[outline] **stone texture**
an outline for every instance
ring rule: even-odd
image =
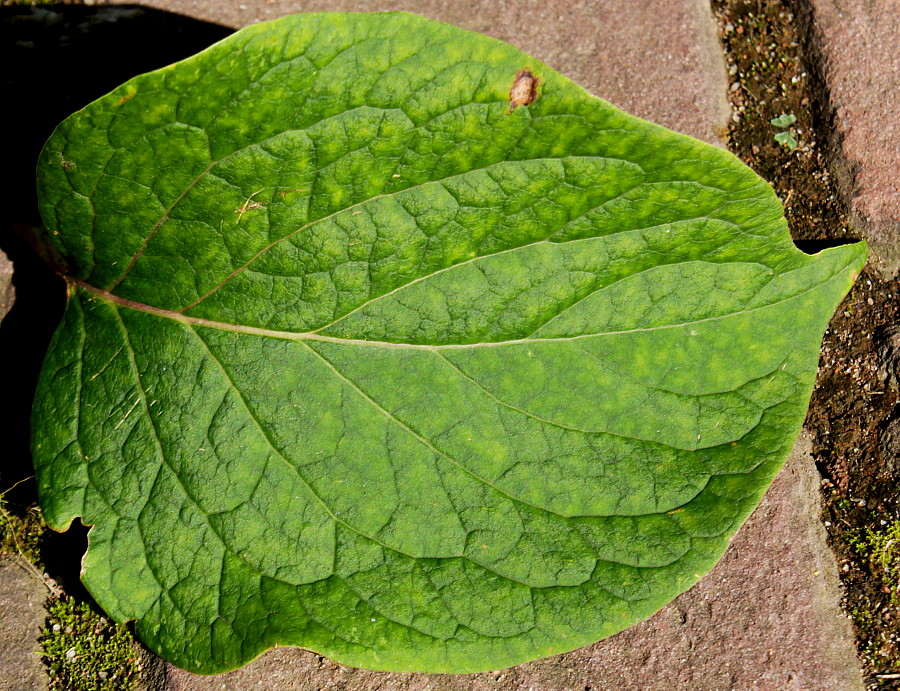
[[[0,249],[0,320],[2,320],[11,309],[15,298],[15,290],[12,283],[13,269],[13,265],[4,252]]]
[[[875,329],[872,338],[878,358],[879,369],[878,373],[885,385],[894,389],[900,389],[900,323],[884,324]],[[881,459],[890,475],[896,481],[900,481],[900,411],[895,410],[891,417],[884,421],[879,430]]]
[[[900,324],[884,324],[875,329],[872,338],[878,358],[879,375],[886,385],[896,389],[900,389]]]
[[[834,111],[840,157],[835,166],[842,188],[850,203],[853,222],[868,238],[885,274],[891,276],[900,273],[900,112],[897,102],[900,91],[900,2],[896,0],[812,0],[814,23],[814,39],[823,59],[824,74]]]
[[[46,616],[43,605],[47,596],[47,589],[37,576],[28,571],[14,558],[0,557],[0,691],[22,691],[47,688],[47,677],[40,661],[37,639]]]

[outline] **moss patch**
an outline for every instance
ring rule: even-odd
[[[855,570],[864,570],[869,573],[874,585],[880,586],[880,591],[884,598],[855,598],[851,603],[850,611],[861,634],[861,651],[865,660],[874,667],[884,669],[897,669],[896,651],[897,647],[897,632],[883,625],[883,618],[891,619],[900,608],[900,520],[894,520],[879,530],[863,528],[855,534],[847,532],[842,535],[843,546],[854,554],[853,560],[845,559],[846,571],[850,571],[849,565],[854,562]],[[875,678],[884,685],[879,688],[896,688],[885,684],[889,681],[894,684],[898,681],[876,674]],[[888,605],[882,603],[887,599]]]
[[[43,520],[39,507],[34,505],[18,510],[5,504],[0,497],[0,556],[20,556],[32,564],[39,567],[41,563],[40,556],[40,544],[47,527]]]
[[[895,606],[900,605],[900,520],[892,522],[883,532],[867,531],[867,540],[869,556],[874,565],[881,569],[885,583],[889,587],[891,601]]]
[[[70,691],[128,691],[135,689],[139,675],[139,655],[131,635],[126,626],[110,622],[86,603],[80,603],[67,596],[50,599],[47,604],[48,617],[45,630],[40,640],[50,679],[49,688]]]

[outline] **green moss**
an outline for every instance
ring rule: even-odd
[[[885,530],[876,532],[871,530],[867,530],[868,557],[872,564],[880,570],[881,579],[885,586],[890,589],[891,602],[896,606],[900,606],[900,519],[888,524]]]
[[[856,597],[848,609],[859,633],[861,658],[870,669],[894,671],[900,670],[895,650],[896,641],[890,627],[885,626],[881,619],[885,616],[882,598],[873,596],[886,593],[890,608],[900,607],[900,520],[893,520],[878,530],[867,528],[843,532],[838,544],[858,561],[859,567],[869,574],[869,597]]]
[[[45,630],[40,640],[50,679],[49,688],[70,691],[127,691],[135,689],[139,675],[138,653],[131,634],[126,626],[112,623],[84,603],[80,603],[67,596],[50,599],[47,604],[48,617]]]
[[[16,512],[8,508],[0,499],[0,556],[6,556],[19,555],[36,566],[40,566],[39,543],[47,527],[37,506],[32,506],[20,512]]]

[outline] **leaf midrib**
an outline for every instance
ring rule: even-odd
[[[73,286],[109,303],[147,313],[182,323],[233,332],[292,341],[317,341],[338,344],[395,349],[435,351],[528,345],[555,342],[565,342],[610,336],[661,331],[717,321],[730,317],[758,312],[790,302],[823,288],[842,276],[848,266],[842,266],[826,280],[785,298],[754,307],[696,320],[614,331],[598,332],[571,336],[538,338],[529,337],[496,341],[467,343],[421,344],[370,340],[325,336],[315,331],[301,332],[283,331],[230,323],[189,316],[177,311],[167,310],[122,298],[77,279],[68,278],[68,282]]]

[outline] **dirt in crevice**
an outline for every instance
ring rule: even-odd
[[[900,285],[896,280],[884,281],[868,264],[826,330],[818,374],[805,426],[813,434],[813,453],[823,479],[824,521],[844,585],[843,606],[855,624],[858,647],[869,689],[900,689],[900,547],[888,538],[900,525],[900,491],[891,453],[882,451],[882,432],[888,420],[899,413],[898,392],[878,376],[880,363],[872,340],[877,326],[900,321]],[[729,148],[772,185],[784,204],[792,236],[802,249],[825,246],[860,237],[848,224],[847,206],[832,175],[844,165],[835,155],[839,141],[813,32],[812,10],[806,0],[712,0],[729,71],[729,96],[734,114],[727,133]],[[789,131],[797,145],[794,150],[777,141],[774,135]],[[770,122],[781,115],[794,115],[797,122],[780,127]]]

